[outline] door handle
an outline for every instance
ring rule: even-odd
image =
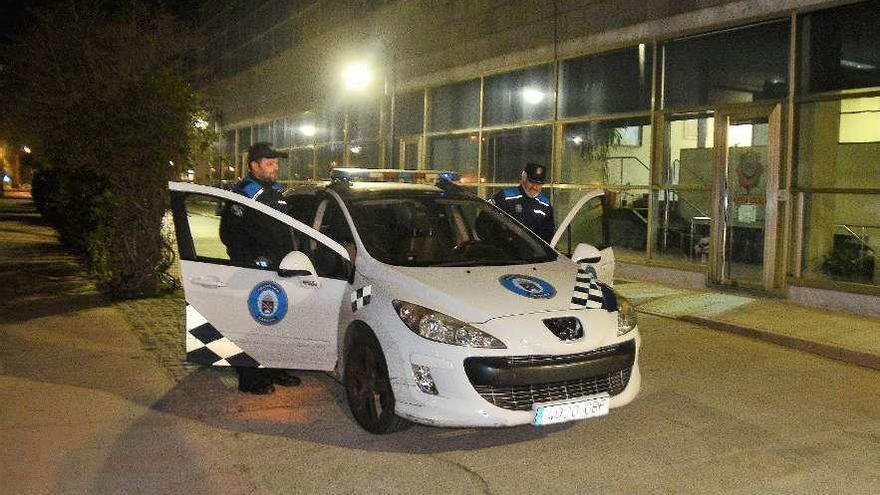
[[[191,279],[192,283],[205,287],[212,288],[216,288],[225,287],[228,285],[215,277],[196,277]]]

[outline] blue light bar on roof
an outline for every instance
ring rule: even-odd
[[[454,182],[460,180],[460,173],[449,171],[411,170],[387,169],[338,168],[331,170],[331,180],[335,181],[339,180],[349,182],[392,182],[415,183],[425,183],[432,184],[438,181]]]

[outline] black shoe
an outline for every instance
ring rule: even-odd
[[[239,385],[239,390],[242,392],[258,395],[266,395],[274,393],[275,389],[274,385],[271,383],[261,383],[257,384],[253,384],[246,386]]]
[[[301,379],[296,376],[291,374],[284,370],[273,370],[272,375],[272,382],[281,386],[290,387],[297,386],[301,384]]]
[[[242,367],[237,367],[236,370],[239,376],[239,384],[238,388],[242,392],[260,395],[264,395],[273,393],[275,389],[272,383],[270,370]]]

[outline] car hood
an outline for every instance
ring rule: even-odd
[[[378,264],[367,276],[382,284],[393,298],[420,305],[470,323],[482,323],[495,318],[541,312],[569,310],[577,274],[577,264],[561,256],[558,260],[546,263],[506,266],[460,267],[402,267]]]

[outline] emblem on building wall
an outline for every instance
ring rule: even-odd
[[[761,176],[763,172],[763,165],[761,157],[756,151],[749,150],[743,152],[739,158],[736,171],[737,173],[739,184],[747,193],[758,185]]]

